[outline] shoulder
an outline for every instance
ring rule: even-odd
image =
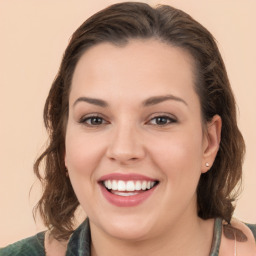
[[[251,231],[254,237],[254,238],[256,242],[256,224],[251,224],[245,223],[245,224]]]
[[[256,227],[255,225],[247,224],[244,223],[234,218],[231,221],[231,225],[228,225],[224,224],[223,227],[223,233],[221,241],[220,255],[234,255],[233,252],[239,252],[239,255],[250,256],[256,255],[255,235]]]
[[[45,235],[45,250],[48,256],[65,256],[63,255],[72,256],[77,255],[78,252],[87,254],[88,256],[90,252],[90,232],[89,221],[87,218],[78,228],[74,230],[74,231],[68,240],[63,240],[59,241],[52,237],[50,233],[51,232],[46,232]]]
[[[0,248],[0,256],[35,256],[33,255],[43,256],[45,255],[44,244],[44,233],[46,232],[40,232],[34,236],[21,240],[15,243],[9,245],[3,248]]]
[[[249,242],[254,243],[255,243],[256,239],[256,225],[254,224],[248,224],[240,221],[234,218],[233,218],[231,222],[231,225],[236,228],[240,230],[244,233],[247,238]]]

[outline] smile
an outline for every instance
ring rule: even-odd
[[[123,174],[110,174],[112,175],[107,175],[101,178],[99,182],[101,189],[103,195],[107,201],[116,206],[123,207],[135,206],[140,204],[148,198],[153,192],[159,183],[158,181],[141,175]]]
[[[152,188],[156,185],[157,182],[155,181],[139,181],[141,180],[133,181],[113,180],[105,180],[103,183],[104,186],[111,192],[115,194],[117,194],[121,196],[127,196],[137,194],[135,193],[119,193],[122,192],[128,192],[143,191],[148,190]]]

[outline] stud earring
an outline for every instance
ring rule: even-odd
[[[207,167],[209,167],[210,165],[207,161],[205,165]]]

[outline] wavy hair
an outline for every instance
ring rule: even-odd
[[[164,5],[159,5],[154,8],[145,3],[133,2],[125,2],[112,5],[95,14],[85,21],[73,34],[64,54],[59,70],[51,88],[45,104],[44,113],[44,122],[49,135],[49,141],[48,146],[34,164],[34,172],[40,180],[43,186],[43,194],[34,210],[39,212],[46,226],[51,230],[51,234],[58,240],[67,239],[73,231],[74,214],[79,204],[69,179],[65,176],[66,171],[64,162],[65,144],[65,132],[68,115],[68,103],[72,77],[77,63],[84,52],[91,47],[104,42],[109,42],[118,46],[127,44],[132,39],[156,39],[175,47],[179,47],[190,53],[194,60],[195,66],[195,90],[200,100],[203,123],[209,122],[216,113],[222,118],[222,136],[218,153],[210,171],[201,175],[197,190],[198,215],[204,219],[220,217],[229,223],[234,210],[234,205],[242,175],[242,165],[245,147],[243,138],[237,126],[235,101],[223,61],[214,38],[208,30],[186,13],[170,6]]]

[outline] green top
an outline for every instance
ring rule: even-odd
[[[44,243],[44,238],[45,232],[40,232],[34,236],[24,239],[8,246],[0,249],[0,256],[45,256]],[[90,247],[91,243],[90,228],[88,218],[73,232],[73,233],[69,241],[67,248],[66,256],[90,256]],[[220,218],[216,218],[215,221],[213,238],[211,251],[209,256],[218,256],[219,252],[222,230],[222,221]],[[251,230],[254,236],[256,242],[256,225],[246,224]]]

